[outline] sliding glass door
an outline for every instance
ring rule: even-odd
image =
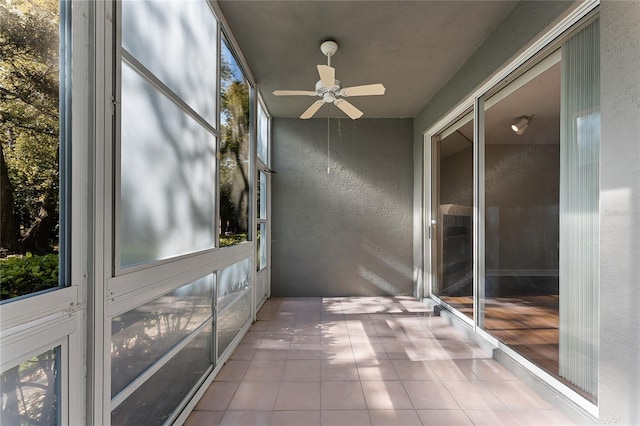
[[[560,125],[560,88],[561,72],[560,53],[556,52],[513,82],[485,101],[484,140],[484,192],[485,196],[484,285],[480,295],[483,300],[479,321],[489,333],[547,371],[557,374],[559,304],[559,273]]]
[[[499,347],[515,358],[524,359],[591,403],[597,403],[598,352],[599,174],[600,119],[599,108],[599,20],[593,19],[511,74],[473,99],[478,108],[459,115],[427,139],[430,171],[427,175],[430,191],[426,208],[429,239],[428,250],[431,295],[448,308],[499,342]]]
[[[599,104],[598,21],[595,21],[568,40],[554,53],[548,56],[484,102],[484,215],[484,273],[478,324],[503,343],[592,402],[597,401],[597,343],[599,223]]]
[[[473,169],[473,131],[473,115],[471,110],[433,139],[431,147],[431,216],[432,292],[443,301],[467,316],[473,319]]]

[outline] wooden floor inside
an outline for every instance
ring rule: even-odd
[[[559,371],[559,295],[545,295],[543,296],[521,296],[494,298],[485,298],[485,330],[517,352],[547,372],[560,379],[567,385],[587,399],[593,401],[593,397],[560,378]],[[473,300],[471,296],[456,297],[442,296],[442,300],[451,306],[469,317],[473,319]]]

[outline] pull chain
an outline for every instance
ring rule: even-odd
[[[327,174],[330,174],[330,106],[331,105],[327,104]]]

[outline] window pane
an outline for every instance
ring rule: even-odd
[[[249,160],[250,147],[249,143],[250,131],[250,89],[239,65],[225,42],[223,40],[221,56],[221,115],[220,119],[221,127],[220,152],[220,247],[233,245],[248,240],[249,216],[249,181],[250,177]]]
[[[265,172],[261,171],[259,173],[258,187],[257,190],[258,198],[257,202],[258,206],[257,211],[258,215],[258,219],[267,219],[267,176]]]
[[[127,0],[122,2],[122,43],[123,47],[213,126],[215,126],[217,89],[216,77],[217,39],[217,23],[206,1],[167,1]]]
[[[218,329],[218,357],[220,357],[238,334],[243,325],[248,321],[251,315],[251,292],[245,289],[243,296],[218,315],[218,319],[217,323]]]
[[[526,74],[514,83],[515,90],[506,89],[487,101],[488,108],[485,113],[485,236],[485,268],[484,287],[481,291],[480,325],[491,334],[551,374],[558,376],[559,274],[560,131],[560,104],[561,62],[547,61],[547,66]],[[525,116],[530,118],[521,122]]]
[[[213,273],[137,308],[113,318],[111,342],[112,398],[168,351],[212,316],[213,288]]]
[[[260,159],[263,163],[268,164],[268,158],[269,126],[268,118],[262,104],[258,103],[258,126],[257,133],[258,137],[257,142],[257,154]]]
[[[1,387],[2,407],[0,420],[3,425],[27,426],[34,425],[60,425],[60,356],[61,346],[55,348],[28,360],[2,373],[0,385]]]
[[[66,176],[61,175],[65,163],[64,146],[60,141],[65,139],[64,127],[66,96],[60,97],[65,91],[60,69],[60,7],[57,1],[39,2],[4,2],[1,10],[2,20],[0,27],[0,85],[2,92],[0,99],[0,192],[0,288],[0,300],[8,299],[59,286],[59,253],[65,243],[63,236],[66,229],[59,219],[60,213],[66,207],[60,204],[60,190]]]
[[[215,144],[215,137],[150,84],[127,64],[122,63],[122,126],[121,149],[121,195],[120,256],[121,268],[150,261],[167,258],[214,247],[214,220]]]
[[[220,356],[228,346],[251,315],[250,303],[251,299],[250,284],[251,261],[250,257],[245,259],[219,271],[218,276],[218,319],[217,323],[218,333],[218,356]]]
[[[258,260],[259,258],[258,271],[259,271],[267,267],[267,223],[260,223],[258,231]]]
[[[143,425],[147,426],[156,425],[162,425],[180,405],[193,388],[199,384],[212,365],[212,326],[208,325],[193,340],[172,359],[161,368],[124,401],[112,412],[111,425],[130,425],[134,426]]]
[[[250,272],[251,258],[246,259],[229,266],[218,272],[218,312],[222,311],[236,299],[238,298],[241,293],[250,288]]]
[[[474,167],[473,162],[474,122],[471,115],[467,115],[444,132],[438,140],[433,140],[433,186],[432,190],[433,206],[432,218],[435,222],[436,238],[432,240],[434,255],[432,261],[434,272],[433,292],[448,304],[473,319],[473,173]]]

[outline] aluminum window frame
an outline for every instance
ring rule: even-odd
[[[86,201],[89,196],[90,144],[93,126],[92,114],[94,99],[88,96],[94,83],[93,69],[89,66],[93,46],[92,21],[95,13],[91,2],[60,0],[61,35],[60,40],[61,86],[65,109],[61,111],[60,136],[60,150],[65,159],[60,164],[61,183],[60,196],[64,240],[60,252],[60,279],[64,283],[59,287],[3,303],[0,312],[0,356],[3,370],[60,345],[60,419],[62,424],[81,424],[85,422],[85,349],[84,345],[86,306],[88,288],[90,207]]]
[[[257,92],[257,108],[261,108],[266,118],[267,131],[266,162],[261,159],[257,154],[257,141],[258,137],[256,137],[256,153],[255,157],[256,165],[256,179],[255,183],[256,191],[254,203],[256,211],[258,211],[257,200],[258,196],[257,185],[262,171],[266,176],[266,199],[262,202],[266,203],[266,218],[255,218],[255,229],[256,235],[261,224],[265,224],[267,237],[265,246],[266,250],[266,265],[259,270],[255,271],[254,300],[256,314],[267,299],[271,297],[271,197],[272,173],[274,173],[270,168],[270,164],[272,156],[272,118],[264,103],[262,96]],[[260,265],[259,249],[257,238],[256,239],[255,261],[257,265]],[[257,292],[259,286],[264,286],[266,293],[264,297],[258,296]],[[258,120],[258,113],[256,110],[256,136],[259,131]]]
[[[93,202],[95,238],[93,242],[93,269],[95,276],[95,285],[91,290],[91,306],[89,330],[89,388],[93,390],[92,396],[88,397],[89,410],[87,418],[96,424],[110,425],[112,407],[110,369],[111,319],[118,314],[132,309],[195,280],[246,258],[255,258],[253,244],[240,244],[220,250],[217,232],[215,232],[215,246],[204,250],[124,268],[117,268],[118,257],[115,249],[117,241],[115,232],[118,204],[119,190],[115,180],[119,178],[120,134],[121,130],[120,113],[120,68],[123,60],[133,62],[127,53],[122,52],[120,34],[121,10],[119,1],[95,2],[96,16],[94,29],[96,34],[96,102],[98,106],[95,118],[96,149],[93,155],[95,166],[94,176],[95,194]],[[219,55],[224,29],[215,5],[207,1],[216,23],[217,46]],[[236,58],[241,65],[251,91],[255,92],[255,84],[242,57],[235,51]],[[216,106],[216,125],[205,128],[216,137],[216,154],[219,148],[219,116],[220,102]],[[214,366],[200,386],[204,387],[210,383],[222,364],[216,365],[213,357]],[[172,91],[162,83],[154,80],[150,82],[165,95]],[[213,338],[215,352],[216,325],[215,320],[216,310],[214,301],[213,320]],[[150,373],[136,379],[136,387],[145,381]],[[254,128],[252,124],[249,143],[255,143]],[[216,200],[214,222],[220,217]],[[218,188],[218,162],[216,158],[216,178],[215,187]],[[193,391],[195,400],[203,390],[199,388]],[[237,46],[232,37],[227,36],[230,45]],[[216,72],[219,80],[220,62],[218,58]],[[165,354],[164,362],[171,358],[172,352]],[[144,78],[148,81],[153,78],[150,72]],[[241,335],[249,328],[244,325]],[[231,346],[235,347],[240,341],[234,341]],[[255,150],[251,149],[250,160]],[[119,396],[116,403],[125,397]],[[255,287],[255,276],[251,285]],[[192,403],[188,402],[186,410]]]

